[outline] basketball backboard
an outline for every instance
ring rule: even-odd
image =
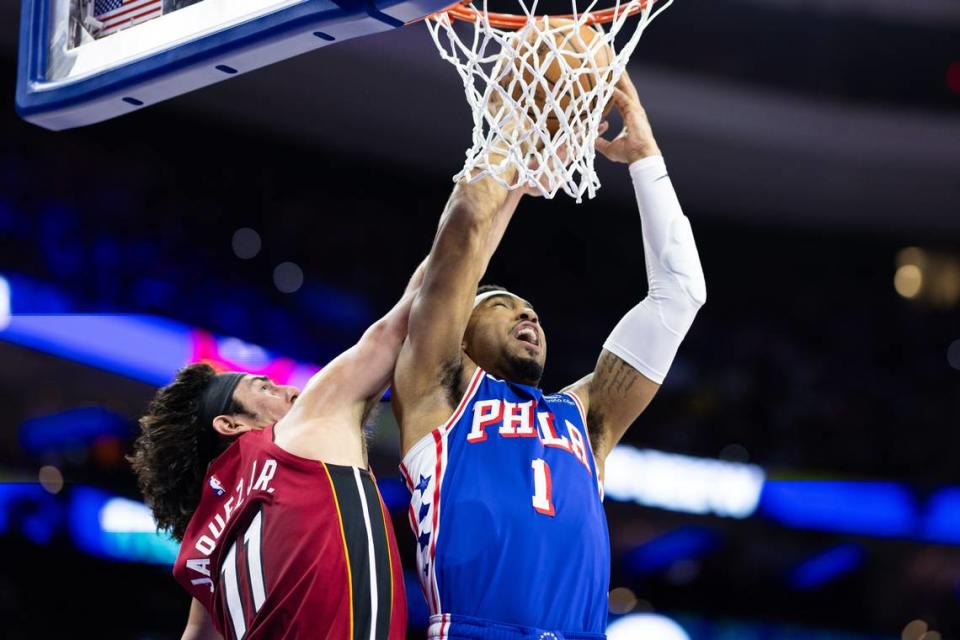
[[[22,0],[16,107],[22,118],[48,129],[62,130],[107,120],[214,83],[329,44],[404,26],[449,5],[452,0]]]

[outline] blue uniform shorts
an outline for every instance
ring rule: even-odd
[[[540,629],[457,615],[444,614],[431,616],[428,632],[428,640],[606,640],[606,634],[586,633],[575,633]]]

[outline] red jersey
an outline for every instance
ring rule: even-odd
[[[208,610],[218,632],[228,639],[307,638],[322,640],[402,640],[406,635],[407,612],[401,566],[390,518],[371,473],[357,468],[326,464],[293,455],[273,443],[273,428],[245,433],[210,464],[199,503],[187,528],[173,572],[179,583]]]

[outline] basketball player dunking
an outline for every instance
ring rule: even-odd
[[[196,364],[181,369],[174,382],[158,392],[144,418],[131,460],[141,488],[161,528],[169,530],[182,544],[173,575],[194,598],[183,639],[219,638],[308,638],[312,640],[398,640],[405,638],[407,612],[400,563],[390,519],[367,465],[363,425],[390,380],[406,331],[412,301],[422,280],[425,266],[421,264],[397,306],[367,330],[357,344],[332,361],[310,380],[302,393],[292,386],[280,386],[267,378],[238,372],[217,374],[208,365]],[[516,191],[494,214],[477,256],[484,264],[493,253],[522,194]]]
[[[514,196],[485,181],[484,202],[477,206],[477,185],[456,185],[430,253],[425,279],[412,307],[408,338],[400,354],[394,377],[394,407],[401,424],[404,456],[401,467],[412,496],[410,520],[418,542],[418,572],[431,612],[430,639],[541,640],[605,638],[610,558],[608,531],[601,501],[604,460],[658,390],[682,340],[707,294],[690,224],[683,215],[635,88],[625,74],[613,98],[626,126],[615,140],[597,139],[597,150],[612,161],[628,164],[641,215],[649,294],[619,322],[603,346],[595,371],[559,393],[545,395],[538,387],[546,356],[546,338],[536,312],[528,301],[502,288],[477,287],[487,263],[483,242],[501,202]]]
[[[362,424],[383,393],[405,335],[410,304],[424,271],[421,265],[397,306],[366,331],[357,344],[335,359],[311,379],[302,393],[293,386],[278,385],[268,378],[238,372],[217,374],[206,364],[193,364],[179,371],[174,382],[158,391],[141,423],[131,460],[142,491],[159,524],[182,543],[173,576],[194,597],[183,638],[292,638],[401,640],[405,638],[407,614],[401,567],[391,523],[366,460]]]

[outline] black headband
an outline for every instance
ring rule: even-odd
[[[216,417],[225,413],[232,403],[234,390],[246,374],[239,372],[233,372],[219,374],[214,376],[202,395],[201,400],[200,424],[204,428],[211,426],[213,421]]]

